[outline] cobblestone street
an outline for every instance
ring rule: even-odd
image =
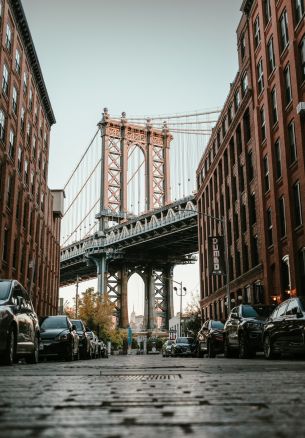
[[[33,437],[37,438],[70,437],[107,437],[111,438],[128,437],[256,437],[300,437],[305,435],[304,403],[304,390],[305,384],[304,361],[266,361],[262,358],[251,360],[225,359],[220,357],[215,359],[164,358],[157,356],[113,356],[109,358],[69,363],[61,362],[50,362],[37,365],[16,365],[12,367],[1,367],[0,404],[1,437]]]

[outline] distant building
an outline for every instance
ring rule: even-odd
[[[49,140],[51,126],[55,123],[55,119],[25,14],[20,0],[0,0],[0,34],[1,40],[0,55],[1,90],[0,101],[0,278],[13,278],[18,280],[31,292],[35,308],[39,315],[52,314],[56,313],[58,306],[59,272],[59,263],[60,249],[59,244],[61,216],[63,212],[63,191],[50,191],[47,185],[49,154]]]
[[[131,312],[130,319],[130,326],[133,331],[138,332],[142,331],[143,330],[144,322],[144,316],[142,315],[136,315],[136,314],[133,306],[133,311]]]
[[[230,88],[229,94],[197,171],[198,192],[197,199],[199,213],[225,218],[227,233],[227,245],[229,265],[230,303],[226,301],[225,276],[210,275],[207,252],[209,236],[223,234],[220,223],[203,215],[199,215],[199,244],[202,318],[222,319],[226,317],[229,303],[232,307],[240,303],[279,302],[293,295],[304,295],[305,265],[305,234],[304,230],[305,186],[305,115],[305,25],[303,0],[285,0],[276,2],[269,0],[244,0],[241,7],[243,14],[237,30],[239,70]]]

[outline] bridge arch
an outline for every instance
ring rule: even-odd
[[[144,212],[147,208],[147,196],[146,189],[147,191],[146,170],[145,172],[147,159],[145,151],[142,145],[138,144],[132,144],[128,150],[127,173],[127,208],[128,212],[138,215]]]
[[[127,295],[128,309],[129,321],[131,328],[137,331],[142,329],[146,327],[146,322],[145,295],[146,297],[145,288],[145,278],[143,274],[138,271],[129,273],[131,274],[128,276],[127,291]],[[143,317],[141,321],[140,316]]]

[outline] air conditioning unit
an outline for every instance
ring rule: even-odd
[[[297,110],[297,114],[304,115],[305,113],[305,102],[299,102],[296,109]]]

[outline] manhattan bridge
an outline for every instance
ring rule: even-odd
[[[125,112],[120,116],[110,116],[106,107],[92,140],[75,167],[64,188],[66,196],[65,207],[61,233],[60,286],[98,277],[98,293],[106,293],[114,304],[118,327],[128,327],[128,307],[127,286],[129,278],[136,272],[144,281],[144,329],[153,330],[157,316],[162,321],[161,328],[166,329],[173,314],[173,269],[175,265],[194,263],[198,249],[197,213],[195,197],[196,181],[196,169],[207,144],[218,114],[219,109],[186,114],[151,117],[126,117]]]

